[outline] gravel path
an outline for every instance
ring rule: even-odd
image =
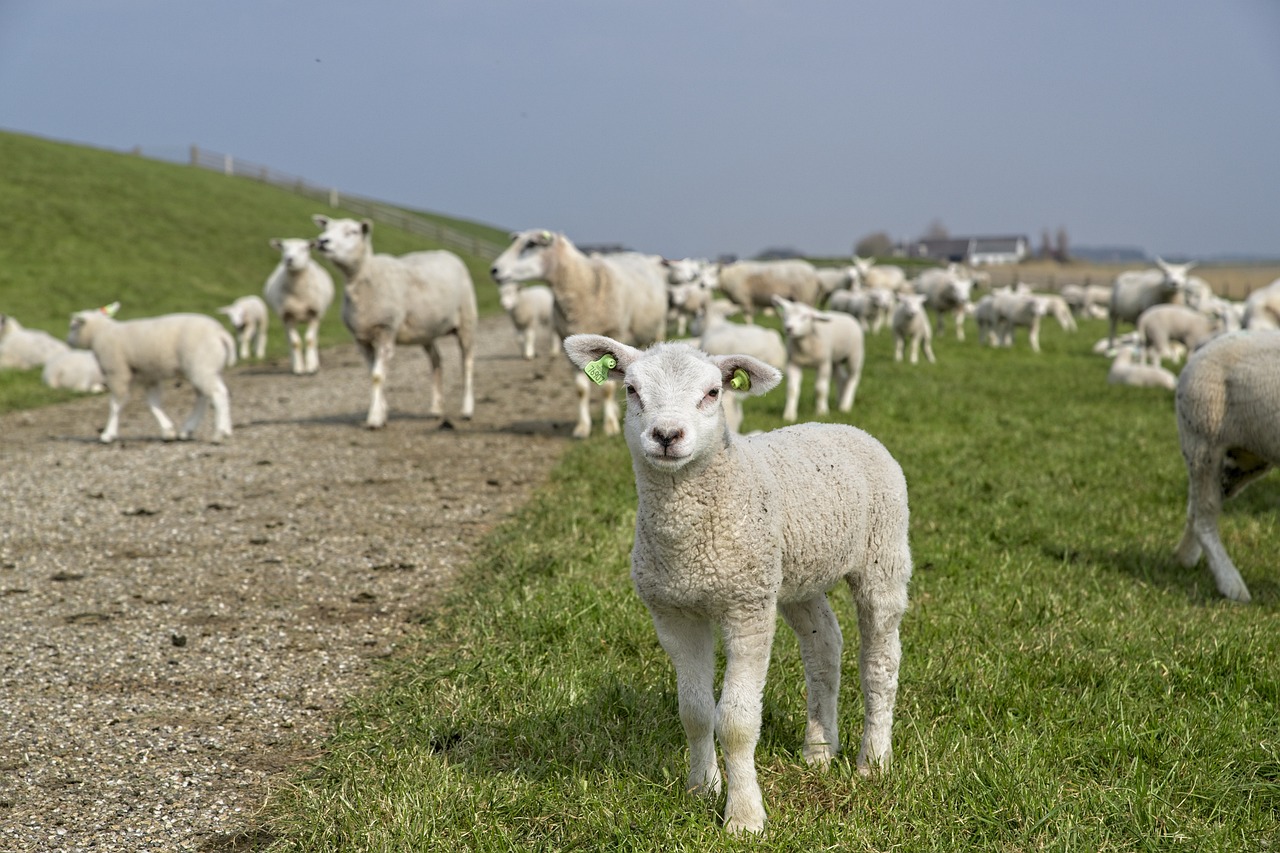
[[[236,434],[224,445],[209,444],[210,415],[195,442],[165,443],[137,391],[121,420],[121,442],[104,447],[95,440],[108,408],[103,396],[0,418],[0,849],[22,851],[157,851],[253,849],[238,842],[271,784],[316,753],[343,698],[367,684],[373,659],[391,654],[416,615],[436,602],[481,536],[529,497],[566,446],[574,405],[568,363],[560,357],[521,361],[506,317],[483,319],[477,352],[475,420],[459,421],[457,346],[446,343],[446,421],[426,417],[426,360],[420,348],[401,348],[390,370],[391,421],[383,431],[363,430],[369,380],[353,345],[326,350],[316,377],[292,377],[285,362],[240,365],[228,373]],[[184,388],[165,391],[165,407],[176,421],[186,416],[192,397]]]

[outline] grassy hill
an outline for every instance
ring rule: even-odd
[[[16,317],[23,325],[64,336],[70,312],[119,300],[123,319],[177,311],[212,313],[238,296],[260,292],[279,255],[267,243],[271,237],[314,236],[311,214],[352,215],[269,185],[189,167],[0,131],[0,209],[6,211],[8,226],[0,240],[0,312]],[[37,371],[0,373],[0,411],[61,399],[68,395],[42,388]],[[376,250],[394,254],[442,247],[389,226],[374,226]],[[472,273],[482,314],[497,310],[496,290],[488,282],[489,257],[462,256]],[[349,341],[335,302],[321,329],[321,345]],[[505,232],[482,225],[437,216],[445,224],[503,243]],[[268,355],[286,355],[287,345],[276,322]]]

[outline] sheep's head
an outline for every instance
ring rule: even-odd
[[[325,257],[339,265],[351,265],[370,250],[372,223],[368,220],[357,221],[353,219],[333,219],[317,214],[313,219],[317,226],[321,228],[321,233],[311,244]]]
[[[899,296],[899,303],[903,315],[908,317],[924,313],[926,297],[921,294],[903,294]]]
[[[269,241],[271,246],[280,252],[283,262],[287,268],[293,271],[300,271],[306,268],[310,261],[310,249],[313,241],[299,238],[290,238],[282,239],[274,238]]]
[[[499,284],[509,281],[524,281],[547,278],[548,251],[555,243],[557,235],[545,230],[534,229],[513,234],[511,244],[494,261],[490,268],[491,277]]]
[[[797,339],[802,339],[814,333],[815,324],[819,322],[826,322],[830,320],[830,315],[820,311],[807,304],[786,299],[779,296],[773,296],[772,301],[779,314],[785,334],[788,338]]]
[[[670,285],[680,285],[695,281],[699,276],[703,263],[698,260],[689,258],[673,260],[663,258],[661,262],[667,273],[667,280]]]
[[[606,381],[622,381],[627,391],[627,407],[624,431],[634,459],[656,469],[675,472],[724,443],[726,432],[720,398],[726,390],[758,396],[775,387],[782,377],[777,369],[746,355],[712,356],[686,344],[662,343],[642,351],[601,335],[571,335],[563,343],[569,358],[580,368],[602,363]]]
[[[1157,256],[1156,263],[1164,275],[1163,283],[1168,290],[1187,290],[1189,286],[1189,272],[1196,264],[1192,262],[1177,264],[1167,262]]]
[[[71,313],[67,341],[70,346],[80,348],[86,348],[91,345],[92,331],[92,326],[104,319],[112,318],[118,311],[121,305],[118,301],[96,308]]]

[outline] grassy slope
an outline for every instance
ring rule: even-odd
[[[44,329],[62,338],[70,312],[120,299],[122,319],[176,311],[212,312],[241,295],[260,292],[279,255],[266,243],[270,237],[314,236],[311,214],[350,215],[273,187],[190,167],[0,132],[0,208],[10,213],[4,238],[0,242],[0,311],[15,316],[27,327]],[[38,371],[18,373],[0,372],[0,411],[65,398],[40,386]],[[393,254],[440,247],[394,228],[374,226],[376,250]],[[482,313],[496,310],[497,298],[486,273],[491,258],[464,257],[472,273]],[[336,299],[321,329],[322,345],[348,341]],[[281,326],[274,321],[268,355],[275,357],[288,353]],[[502,243],[503,232],[471,223],[481,234]],[[331,269],[340,288],[341,276]]]
[[[1186,486],[1167,392],[1105,385],[1106,362],[1087,351],[1105,325],[1092,321],[1075,337],[1047,329],[1044,355],[941,341],[937,366],[895,365],[888,336],[869,337],[868,365],[850,421],[878,435],[903,463],[910,483],[916,572],[907,619],[892,773],[878,780],[860,780],[849,765],[861,729],[856,670],[856,630],[847,592],[833,595],[845,627],[844,760],[826,775],[805,770],[798,749],[803,728],[803,677],[793,636],[780,629],[767,690],[758,763],[771,821],[764,849],[939,850],[1255,850],[1280,836],[1280,639],[1276,619],[1280,581],[1273,573],[1280,480],[1262,480],[1229,506],[1222,529],[1256,599],[1244,608],[1220,600],[1205,569],[1183,570],[1170,558],[1181,529]],[[428,618],[420,645],[389,665],[380,688],[353,700],[320,767],[280,794],[270,814],[280,850],[483,849],[761,849],[720,837],[715,809],[680,792],[686,764],[671,669],[627,577],[635,497],[623,441],[599,436],[572,448],[550,487],[496,534],[448,611]],[[778,427],[784,395],[780,390],[749,404],[747,428]]]

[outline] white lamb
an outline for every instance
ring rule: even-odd
[[[514,324],[524,360],[531,360],[535,358],[537,340],[541,338],[549,342],[548,354],[553,355],[560,350],[560,341],[553,327],[554,297],[549,287],[542,285],[531,285],[523,286],[518,282],[506,282],[499,287],[499,302]]]
[[[265,358],[267,342],[268,312],[267,306],[261,297],[254,295],[239,297],[230,305],[218,308],[217,312],[226,315],[234,330],[238,345],[240,359],[246,360],[250,357],[251,349],[255,358],[261,360]]]
[[[1137,331],[1142,342],[1147,363],[1161,366],[1164,359],[1176,359],[1177,355],[1171,347],[1173,343],[1181,344],[1189,353],[1221,331],[1221,325],[1217,319],[1186,306],[1175,304],[1159,304],[1145,310],[1137,320]]]
[[[852,261],[855,272],[855,287],[861,287],[867,289],[883,288],[893,293],[898,293],[908,290],[906,275],[902,268],[896,265],[880,265],[875,263],[873,258],[864,258],[854,255]]]
[[[319,327],[333,299],[335,286],[328,271],[310,256],[311,241],[298,238],[270,239],[269,244],[280,252],[281,259],[264,284],[264,296],[284,325],[290,346],[292,373],[297,374],[314,374],[319,370],[318,337]],[[304,342],[296,328],[304,323],[306,327]],[[457,274],[455,270],[448,270],[451,283]],[[403,343],[418,343],[418,340],[404,340]],[[469,273],[466,282],[470,283]]]
[[[1248,588],[1223,546],[1217,526],[1223,500],[1234,496],[1280,461],[1280,368],[1280,330],[1249,330],[1230,333],[1211,340],[1191,355],[1179,378],[1175,401],[1181,449],[1188,471],[1187,523],[1176,553],[1181,565],[1191,568],[1205,555],[1219,591],[1228,598],[1242,603],[1251,600]]]
[[[763,261],[740,261],[722,266],[719,271],[719,286],[724,295],[740,306],[746,322],[753,323],[756,310],[772,307],[772,299],[777,296],[815,306],[820,302],[820,284],[815,267],[807,261],[798,259]]]
[[[971,298],[974,282],[972,274],[958,264],[952,263],[948,267],[925,270],[913,282],[914,291],[927,297],[925,305],[936,314],[936,334],[941,335],[944,329],[945,316],[951,315],[954,319],[956,337],[958,341],[965,341],[964,321],[971,308]]]
[[[1176,387],[1177,378],[1172,372],[1157,365],[1149,365],[1135,359],[1136,354],[1141,352],[1141,348],[1125,345],[1118,348],[1108,372],[1107,383],[1139,387],[1159,387],[1172,391]]]
[[[490,272],[495,282],[542,280],[550,284],[555,300],[555,329],[563,337],[580,332],[606,334],[642,346],[665,338],[668,300],[665,269],[650,256],[626,253],[590,257],[582,253],[565,235],[539,229],[515,233],[511,245],[493,262]],[[585,439],[591,432],[590,396],[591,384],[585,375],[574,372],[579,401],[578,419],[572,434]],[[615,382],[604,382],[603,427],[606,435],[618,434],[620,426]]]
[[[51,358],[65,352],[69,349],[68,345],[43,330],[25,328],[12,316],[0,314],[0,369],[13,369],[26,370],[44,365]]]
[[[895,346],[894,361],[902,362],[906,342],[910,340],[910,364],[917,364],[922,344],[927,361],[934,364],[936,360],[932,347],[932,326],[925,310],[925,296],[920,294],[901,294],[893,315],[892,324]]]
[[[780,315],[787,341],[787,384],[783,420],[794,423],[798,416],[798,406],[805,367],[815,367],[815,414],[820,417],[828,414],[830,381],[833,373],[843,374],[837,409],[841,412],[849,412],[852,408],[864,361],[864,335],[860,324],[851,316],[836,312],[823,312],[803,303],[775,297],[774,304]]]
[[[711,356],[681,344],[660,344],[644,352],[606,337],[582,334],[565,340],[570,358],[582,368],[606,358],[609,379],[625,383],[628,396],[625,436],[632,455],[638,501],[631,562],[634,587],[651,614],[659,640],[675,667],[679,709],[689,748],[688,790],[715,797],[723,785],[714,742],[718,739],[724,755],[725,827],[729,832],[762,832],[766,817],[753,759],[761,728],[763,692],[778,615],[795,631],[805,669],[807,709],[803,754],[808,764],[826,767],[840,748],[837,713],[843,638],[826,593],[843,578],[857,603],[864,726],[856,766],[863,775],[888,767],[901,649],[898,627],[907,606],[911,562],[907,489],[901,468],[880,442],[855,426],[807,423],[743,438],[727,431],[718,397],[730,387],[761,395],[779,383],[778,371],[747,356]],[[718,701],[715,697],[717,628],[727,657]]]
[[[715,300],[703,310],[701,325],[701,336],[697,346],[711,355],[750,355],[779,370],[784,369],[787,362],[786,344],[782,336],[775,330],[759,325],[729,322],[728,317],[739,311],[738,307],[725,300]],[[726,423],[733,432],[739,431],[743,417],[737,391],[727,390],[722,395],[722,402],[725,409]]]
[[[1050,309],[1049,301],[1033,293],[1016,291],[997,291],[992,294],[991,310],[995,323],[995,334],[999,346],[1012,347],[1016,327],[1027,327],[1030,346],[1033,352],[1040,353],[1039,334],[1042,319]]]
[[[216,319],[202,314],[179,313],[118,322],[113,317],[119,307],[119,302],[100,308],[72,313],[67,341],[73,346],[91,350],[101,367],[110,396],[109,419],[99,438],[104,443],[114,442],[118,435],[119,414],[135,381],[146,389],[146,400],[165,440],[192,438],[211,402],[215,414],[214,442],[221,442],[233,433],[228,394],[221,372],[236,362],[236,342]],[[174,425],[160,406],[161,383],[176,378],[187,378],[196,392],[196,402],[190,415],[176,435]]]
[[[895,296],[893,292],[881,287],[852,290],[837,290],[828,296],[824,309],[848,314],[857,318],[865,330],[877,334],[888,324],[894,308]]]
[[[322,230],[314,246],[340,269],[345,278],[342,317],[369,366],[373,392],[365,426],[373,429],[385,426],[388,414],[384,386],[387,368],[398,343],[423,345],[431,366],[430,415],[442,416],[443,374],[439,339],[453,335],[459,342],[463,386],[461,416],[470,419],[474,412],[474,347],[478,315],[471,275],[459,256],[444,250],[415,252],[400,257],[373,253],[370,220],[334,219],[317,214],[312,218]]]
[[[47,387],[70,390],[85,393],[100,393],[106,389],[104,376],[95,355],[88,350],[68,349],[45,362],[42,372],[42,381]]]

